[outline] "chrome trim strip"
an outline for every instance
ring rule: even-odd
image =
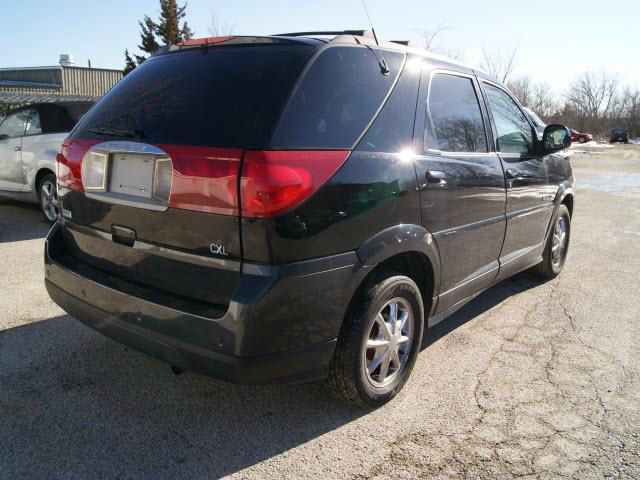
[[[98,150],[110,153],[136,153],[156,155],[168,157],[168,154],[156,146],[140,142],[126,141],[109,141],[93,145],[90,150]]]
[[[195,265],[220,268],[225,270],[236,271],[240,272],[241,262],[239,261],[223,259],[194,254],[159,246],[136,239],[132,247],[127,247],[138,251],[147,253],[182,262],[190,263]],[[104,240],[104,241],[113,242],[112,234],[107,232],[70,222],[63,219],[62,223],[64,227],[71,229],[83,234]]]

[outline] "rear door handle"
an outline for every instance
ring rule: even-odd
[[[22,147],[20,146],[15,146],[14,148],[14,152],[15,151],[17,152],[22,150]]]
[[[443,171],[435,170],[428,170],[425,175],[427,183],[443,185],[447,183],[446,180],[446,176]]]

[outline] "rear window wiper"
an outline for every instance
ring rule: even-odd
[[[141,139],[144,138],[144,133],[139,130],[121,130],[105,127],[96,127],[87,129],[87,131],[98,134],[112,136]]]

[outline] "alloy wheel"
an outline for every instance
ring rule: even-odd
[[[46,180],[41,184],[40,193],[40,201],[42,210],[47,220],[52,222],[56,220],[58,215],[58,201],[56,187],[54,183],[50,180]]]
[[[388,301],[378,313],[370,329],[363,352],[363,365],[365,376],[374,387],[383,387],[394,381],[405,366],[408,360],[413,340],[414,322],[412,310],[407,300],[398,297]]]
[[[553,263],[556,267],[560,265],[564,258],[566,251],[567,242],[568,238],[567,233],[567,222],[565,217],[561,215],[558,219],[554,228],[551,251]]]

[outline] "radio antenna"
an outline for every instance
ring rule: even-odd
[[[377,46],[380,53],[380,59],[378,59],[377,55],[374,50],[375,57],[378,61],[381,71],[382,75],[389,75],[390,71],[385,60],[375,31],[365,0],[361,0],[364,9],[370,25],[373,36]]]

